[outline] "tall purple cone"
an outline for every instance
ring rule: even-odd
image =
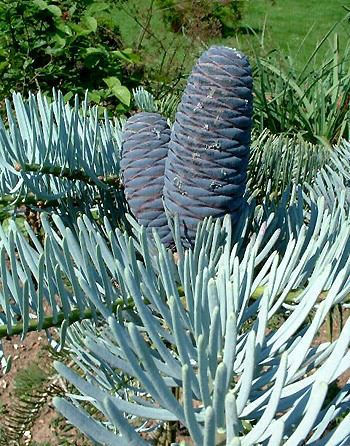
[[[171,136],[165,170],[164,195],[165,205],[171,216],[178,213],[184,244],[193,244],[197,224],[207,216],[220,217],[230,213],[234,222],[238,220],[243,203],[243,196],[246,185],[246,174],[248,161],[252,120],[252,74],[248,60],[243,54],[233,49],[221,46],[213,46],[202,55],[193,69],[177,112]]]
[[[141,112],[130,117],[126,123],[122,139],[122,156],[120,164],[126,198],[133,214],[139,223],[146,227],[147,232],[151,232],[152,228],[156,228],[161,239],[166,244],[170,244],[172,240],[171,233],[164,210],[162,198],[163,193],[165,161],[168,153],[168,144],[170,137],[170,129],[165,119],[157,113]]]

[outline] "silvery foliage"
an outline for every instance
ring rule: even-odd
[[[156,233],[153,240],[148,239],[144,229],[132,221],[135,239],[112,227],[106,218],[102,228],[84,215],[76,221],[75,230],[67,226],[61,217],[53,215],[51,222],[43,215],[45,238],[43,245],[27,225],[27,239],[13,223],[7,234],[0,228],[0,270],[2,282],[0,324],[6,326],[8,333],[20,316],[23,322],[23,337],[28,330],[31,318],[36,318],[40,330],[46,314],[51,314],[54,321],[62,311],[61,344],[67,339],[78,373],[62,364],[56,364],[57,371],[77,389],[65,399],[55,399],[55,405],[69,420],[96,442],[102,444],[148,444],[139,434],[152,429],[146,420],[179,421],[187,427],[196,445],[297,444],[304,440],[311,445],[345,445],[350,439],[349,415],[333,430],[328,429],[333,419],[349,411],[350,382],[330,401],[325,401],[329,387],[350,365],[350,321],[346,323],[338,340],[314,345],[313,340],[332,306],[344,301],[350,291],[349,269],[350,224],[346,207],[347,190],[324,197],[319,182],[304,188],[293,186],[276,202],[266,199],[256,204],[254,187],[247,195],[247,208],[238,225],[232,228],[227,218],[222,222],[208,219],[199,226],[194,249],[184,251],[181,246],[178,224],[174,222],[174,235],[177,242],[178,261],[162,246]],[[18,117],[18,128],[10,122],[12,155],[6,154],[4,133],[2,129],[2,183],[16,185],[22,178],[9,168],[14,161],[23,162],[24,148],[15,142],[19,132],[34,135],[33,142],[40,132],[22,124],[23,117]],[[92,309],[94,321],[68,327],[71,311],[78,309],[82,317],[87,309]],[[86,401],[101,413],[96,420],[86,412]],[[345,184],[345,174],[337,164],[337,151],[332,166]],[[42,162],[36,151],[42,146],[34,143],[30,162]],[[57,143],[50,146],[50,163],[54,160],[54,152],[64,152]],[[274,317],[282,314],[286,320],[275,329],[271,323]],[[330,191],[333,176],[327,176],[327,165],[321,173]],[[29,183],[24,180],[18,189],[4,189],[2,193],[13,193],[33,181],[30,176]],[[180,388],[182,393],[180,400],[174,398],[172,388]],[[350,152],[349,145],[345,143],[341,149],[343,157]],[[5,369],[9,365],[2,356],[1,361]],[[313,322],[305,323],[311,313]],[[294,291],[294,299],[290,302],[289,295]]]
[[[19,258],[6,275],[7,293],[17,287],[22,298],[17,304],[42,306],[44,297],[63,309],[68,318],[71,307],[89,304],[100,315],[98,327],[84,326],[68,329],[69,345],[83,376],[62,364],[56,364],[57,371],[76,388],[78,393],[68,395],[69,400],[55,399],[55,405],[72,423],[99,444],[147,444],[136,431],[145,428],[144,419],[179,421],[187,427],[195,444],[213,446],[215,435],[222,444],[280,444],[282,439],[292,446],[309,437],[308,444],[346,444],[350,437],[350,426],[347,418],[324,438],[320,438],[331,421],[348,409],[350,397],[348,384],[331,402],[324,404],[328,388],[350,365],[350,320],[346,323],[338,340],[316,346],[311,343],[332,306],[343,301],[350,291],[349,219],[339,204],[331,212],[325,207],[323,197],[314,203],[308,216],[303,210],[302,189],[294,188],[291,194],[285,194],[284,202],[264,222],[264,213],[252,205],[247,210],[246,220],[251,216],[254,232],[247,233],[247,224],[232,230],[229,219],[203,222],[199,228],[194,250],[184,251],[178,243],[179,261],[175,263],[172,253],[164,248],[155,232],[153,242],[148,240],[144,229],[133,222],[136,240],[117,230],[113,231],[106,220],[104,229],[108,242],[88,218],[79,218],[76,236],[56,215],[53,227],[44,219],[46,238],[44,247],[33,237],[31,246],[14,226],[7,244],[4,237],[2,252],[19,249]],[[88,400],[105,416],[105,422],[94,421],[80,405]],[[269,321],[280,311],[287,317],[277,329],[267,330]],[[183,395],[179,402],[174,398],[171,388],[181,387]],[[292,303],[287,298],[291,290],[300,290]],[[312,309],[316,309],[311,324],[304,324]],[[175,240],[180,240],[179,227],[174,223]],[[120,309],[113,313],[111,304],[120,301]],[[124,309],[132,297],[135,308]],[[61,303],[53,302],[53,296],[61,296]],[[132,428],[123,412],[132,417]],[[65,325],[60,335],[67,336]],[[326,290],[324,300],[317,299]],[[193,400],[201,401],[194,409]],[[36,279],[40,287],[36,290],[34,284]],[[247,434],[247,422],[251,429]]]
[[[292,183],[312,183],[318,171],[329,162],[330,152],[328,148],[321,144],[315,145],[304,140],[300,134],[294,135],[273,135],[267,129],[260,133],[253,131],[251,147],[250,148],[250,161],[248,171],[248,176],[252,187],[257,195],[262,199],[271,194],[276,197],[281,195],[286,188]]]
[[[30,193],[34,194],[38,200],[46,200],[63,199],[71,196],[79,199],[83,197],[90,206],[95,196],[108,187],[98,178],[118,174],[122,131],[124,120],[109,120],[106,114],[102,123],[98,118],[98,111],[96,107],[89,108],[86,97],[80,106],[77,96],[72,106],[65,102],[61,93],[53,91],[53,101],[49,102],[47,98],[39,94],[35,96],[31,95],[28,100],[24,100],[20,94],[13,94],[13,106],[6,100],[7,126],[0,117],[0,191],[2,196],[10,194],[14,201]],[[292,181],[311,180],[311,174],[324,165],[327,156],[320,146],[315,146],[285,136],[277,137],[264,133],[260,135],[253,135],[249,173],[252,187],[261,194],[269,178],[273,180],[270,189],[282,191]],[[174,102],[173,97],[158,102],[146,90],[139,88],[134,91],[134,101],[137,108],[144,111],[162,111],[163,102]],[[55,167],[59,169],[80,170],[87,176],[96,187],[81,181],[48,174],[44,169],[48,167]],[[345,145],[335,156],[339,164],[344,156],[349,156],[350,149]],[[36,171],[26,171],[26,165],[36,165]],[[342,169],[342,177],[349,175]]]
[[[135,104],[138,109],[143,111],[144,112],[154,112],[158,111],[158,108],[154,96],[142,87],[139,87],[134,90],[133,91],[133,95]]]
[[[56,364],[57,371],[79,390],[69,401],[59,399],[55,401],[56,407],[74,424],[96,441],[103,444],[146,444],[122,416],[123,411],[140,420],[138,428],[142,428],[144,419],[179,421],[187,427],[195,444],[213,446],[218,431],[221,444],[230,445],[240,435],[241,444],[280,444],[283,437],[292,446],[310,436],[308,444],[342,444],[350,436],[350,427],[344,422],[324,439],[320,439],[331,419],[348,409],[350,396],[348,385],[331,403],[324,404],[328,386],[350,366],[350,320],[345,326],[339,340],[313,347],[312,341],[332,306],[342,301],[350,291],[349,221],[339,207],[331,214],[323,208],[323,198],[312,209],[309,224],[304,224],[298,196],[288,207],[286,212],[281,208],[276,216],[271,214],[268,222],[263,222],[244,250],[229,241],[235,238],[227,218],[223,223],[206,221],[199,229],[194,250],[183,251],[178,244],[179,261],[177,265],[155,235],[156,252],[152,255],[144,230],[135,226],[138,238],[134,244],[126,234],[110,234],[110,243],[114,250],[114,276],[120,277],[120,293],[124,300],[132,296],[137,311],[121,311],[115,318],[104,308],[100,309],[107,324],[97,334],[89,328],[72,330],[71,349],[87,380],[62,364]],[[78,405],[82,400],[90,402],[106,416],[106,427],[95,421]],[[282,309],[288,318],[280,327],[267,333],[268,321]],[[293,303],[284,302],[289,292],[294,288],[303,289]],[[282,217],[288,222],[295,235],[279,230],[278,223]],[[184,392],[180,403],[174,398],[171,389],[178,387]],[[316,311],[311,325],[303,324],[315,305]],[[243,420],[248,420],[253,429],[244,436]],[[257,288],[262,288],[255,301],[248,300]],[[318,295],[328,289],[325,299],[318,303]],[[103,258],[113,260],[112,254],[104,251]],[[193,399],[202,402],[197,408],[193,408]],[[126,375],[130,380],[118,391]],[[99,296],[91,295],[91,302],[98,301]],[[107,427],[118,427],[119,435]],[[179,283],[184,291],[184,297],[178,290]],[[178,240],[181,233],[175,228]]]
[[[121,123],[115,120],[114,125],[105,113],[104,121],[99,120],[97,107],[88,108],[87,97],[80,106],[77,96],[73,106],[66,104],[61,93],[53,91],[52,103],[39,93],[35,96],[31,94],[26,102],[18,93],[13,94],[13,108],[8,100],[6,102],[7,126],[0,117],[0,187],[1,195],[12,195],[14,203],[19,198],[34,194],[38,200],[61,200],[67,198],[83,199],[90,205],[98,194],[107,189],[107,185],[98,179],[119,173],[119,154]],[[80,171],[90,179],[90,184],[59,176],[59,174],[51,175],[44,171],[49,167],[58,170]],[[35,165],[35,171],[27,167]]]
[[[180,101],[180,96],[173,94],[169,94],[160,99],[157,99],[150,93],[142,87],[139,87],[133,90],[133,96],[135,105],[138,110],[145,112],[157,112],[169,119],[173,121],[178,104]]]
[[[350,204],[350,172],[348,168],[350,160],[350,143],[344,141],[342,145],[338,147],[334,147],[327,162],[318,172],[311,186],[307,185],[306,189],[311,197],[323,195],[325,199],[326,205],[330,208],[336,200],[340,200],[341,195],[344,193],[344,205],[347,211],[349,210]]]

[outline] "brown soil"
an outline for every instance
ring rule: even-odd
[[[343,326],[350,315],[350,309],[343,310],[341,315],[338,310],[334,308],[333,312],[332,329],[332,339],[334,340],[338,338]],[[329,321],[326,321],[321,327],[318,335],[315,339],[313,345],[318,345],[324,342],[330,341],[330,328]],[[350,379],[350,368],[337,379],[337,384],[338,388],[343,388]]]
[[[7,416],[12,413],[14,406],[19,403],[18,398],[15,393],[14,383],[16,374],[34,362],[49,375],[45,385],[47,385],[48,395],[43,398],[43,402],[33,423],[25,433],[20,444],[27,445],[31,444],[56,446],[64,444],[67,445],[86,446],[91,444],[75,429],[71,428],[65,421],[55,410],[52,404],[52,394],[60,393],[60,383],[55,378],[55,373],[53,367],[53,358],[49,351],[45,333],[29,333],[22,342],[19,336],[15,336],[9,340],[3,340],[4,351],[7,356],[12,355],[13,359],[12,367],[9,373],[5,375],[0,375],[0,400],[2,413]],[[62,437],[61,433],[63,429],[68,429],[68,433],[64,435],[64,443],[62,443]],[[17,446],[17,441],[12,444]],[[8,446],[12,446],[10,441]],[[51,389],[54,385],[54,391]]]
[[[4,352],[7,357],[11,355],[13,358],[12,366],[10,372],[0,377],[0,398],[3,405],[5,405],[10,402],[13,396],[13,389],[14,377],[19,370],[24,368],[31,362],[36,360],[40,361],[42,369],[47,362],[43,361],[44,346],[48,345],[44,334],[30,333],[25,337],[24,341],[21,341],[20,336],[14,336],[9,340],[3,340]]]
[[[10,340],[5,340],[3,343],[5,353],[7,356],[12,355],[13,361],[11,369],[8,374],[1,376],[0,381],[0,401],[4,410],[7,414],[12,412],[12,404],[18,400],[14,391],[14,379],[18,371],[27,367],[31,362],[37,362],[44,371],[50,372],[52,367],[52,360],[46,347],[47,345],[45,334],[29,333],[22,342],[19,336],[15,336]],[[50,399],[45,405],[44,412],[35,422],[31,433],[27,432],[23,442],[28,444],[31,440],[39,442],[49,442],[53,446],[57,444],[52,441],[52,433],[49,421],[56,415],[50,403]]]

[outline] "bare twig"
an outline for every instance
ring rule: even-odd
[[[153,10],[154,0],[151,0],[149,7],[147,11],[147,16],[146,23],[142,29],[137,47],[138,51],[141,48],[143,40],[145,36],[149,29],[151,20],[153,15]]]

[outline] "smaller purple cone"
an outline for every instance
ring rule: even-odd
[[[122,155],[120,164],[124,186],[126,199],[133,214],[139,224],[145,226],[147,232],[151,234],[152,228],[156,228],[162,242],[168,245],[172,243],[172,235],[167,220],[163,205],[162,197],[163,193],[165,161],[168,153],[168,144],[170,137],[170,130],[166,120],[160,115],[156,113],[141,112],[130,117],[126,123],[122,139]]]

